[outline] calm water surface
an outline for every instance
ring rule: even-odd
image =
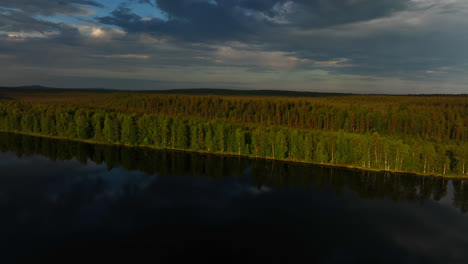
[[[59,262],[63,263],[102,260],[106,263],[115,260],[165,262],[202,259],[226,263],[256,260],[289,262],[299,260],[315,263],[362,263],[370,261],[380,263],[468,263],[468,216],[468,181],[355,171],[281,162],[155,150],[101,146],[0,133],[0,263]]]

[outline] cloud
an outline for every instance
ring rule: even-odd
[[[250,0],[142,0],[119,0],[104,8],[100,1],[65,1],[56,0],[46,1],[6,0],[0,2],[0,51],[9,55],[8,66],[31,76],[42,76],[44,70],[57,69],[57,73],[73,71],[73,77],[84,76],[109,80],[118,73],[128,79],[149,80],[167,85],[183,72],[185,80],[180,80],[180,85],[196,84],[200,86],[235,84],[239,87],[273,87],[304,90],[310,87],[328,88],[348,92],[348,88],[372,91],[404,91],[406,86],[415,91],[464,91],[468,80],[468,53],[465,48],[468,43],[468,3],[464,0]],[[95,17],[87,15],[92,11],[96,13]]]
[[[434,37],[434,26],[449,25],[451,21],[434,21],[431,17],[447,18],[440,11],[461,3],[457,0],[444,5],[425,1],[403,0],[342,0],[320,1],[291,0],[287,1],[254,0],[250,1],[217,1],[215,5],[203,0],[157,0],[157,7],[169,15],[167,21],[155,18],[150,19],[139,16],[126,6],[120,6],[108,16],[96,18],[102,23],[119,27],[130,33],[143,34],[160,39],[173,39],[180,43],[200,43],[224,46],[235,41],[257,45],[261,45],[263,49],[251,54],[238,50],[223,50],[245,58],[245,62],[224,58],[218,58],[214,61],[228,65],[256,65],[260,67],[292,70],[298,66],[305,67],[336,67],[334,71],[349,74],[383,75],[388,76],[411,70],[421,71],[426,67],[439,67],[435,65],[427,66],[428,61],[435,63],[435,59],[428,57],[437,57],[441,51],[436,47],[443,38],[427,41],[425,39]],[[419,58],[415,61],[410,52],[415,52]],[[421,42],[429,42],[421,50]],[[446,39],[458,38],[453,34]],[[347,62],[339,61],[339,58],[346,58]],[[219,50],[215,56],[222,56]],[[198,60],[206,62],[211,60]],[[441,63],[446,65],[447,61]]]
[[[163,38],[159,38],[146,34],[139,34],[138,36],[140,42],[146,45],[155,45],[164,44],[168,42],[170,40]]]
[[[49,0],[45,1],[31,0],[2,0],[0,3],[0,7],[14,8],[22,11],[29,14],[38,14],[50,16],[58,14],[64,14],[68,15],[73,14],[88,14],[89,10],[87,6],[99,7],[103,7],[103,5],[95,1],[87,0],[69,0],[65,1],[61,0]]]
[[[190,41],[200,41],[223,40],[232,39],[236,32],[240,35],[249,31],[249,26],[246,21],[237,20],[235,10],[226,8],[221,4],[215,5],[211,4],[207,1],[181,1],[168,2],[158,1],[158,7],[164,12],[168,14],[168,21],[157,18],[153,18],[143,17],[133,13],[131,9],[124,5],[121,5],[108,16],[101,17],[97,18],[99,22],[109,25],[117,26],[128,32],[139,33],[146,33],[154,35],[160,35],[169,36]]]
[[[127,59],[149,59],[150,57],[151,56],[140,54],[114,54],[110,55],[106,55],[102,56],[99,57],[110,58]]]
[[[76,27],[81,34],[92,38],[101,39],[107,39],[118,38],[122,37],[126,35],[126,32],[122,30],[118,29],[109,28],[103,27],[88,26],[84,26],[78,25],[80,26],[70,25]]]
[[[205,42],[221,41],[262,42],[268,41],[269,35],[274,34],[286,34],[291,31],[309,30],[366,21],[383,17],[387,17],[410,6],[410,0],[381,0],[377,1],[363,0],[333,0],[329,1],[313,0],[260,0],[218,1],[214,4],[207,0],[156,0],[158,10],[168,15],[166,20],[141,16],[132,11],[127,5],[121,5],[108,15],[96,18],[101,23],[119,27],[128,32],[148,34],[176,38],[184,41]]]
[[[10,59],[14,57],[14,56],[7,54],[0,54],[0,59]]]
[[[38,32],[42,33],[47,32],[54,31],[59,29],[59,25],[55,23],[47,21],[34,18],[20,11],[14,10],[9,10],[0,8],[0,31],[7,32]]]
[[[136,2],[142,4],[147,4],[151,6],[154,6],[153,0],[128,0],[131,2]]]
[[[411,0],[334,0],[324,1],[316,0],[312,1],[304,0],[295,0],[295,2],[298,6],[294,19],[296,25],[302,28],[309,28],[326,27],[334,25],[339,25],[367,21],[378,18],[391,16],[393,14],[400,11],[408,9],[410,6]]]
[[[245,16],[254,18],[258,21],[265,21],[270,22],[274,24],[289,24],[291,20],[290,16],[297,12],[297,8],[299,8],[296,3],[292,1],[288,1],[283,3],[279,2],[272,6],[270,12],[264,12],[252,9],[241,9]]]
[[[310,61],[306,59],[301,59],[297,57],[292,53],[288,53],[279,51],[261,51],[241,50],[230,47],[220,47],[215,54],[214,58],[214,62],[220,64],[225,64],[231,66],[243,66],[259,68],[274,69],[287,70],[291,70],[295,68],[300,64],[305,63],[309,63]]]
[[[308,68],[310,69],[321,68],[350,67],[350,59],[345,58],[341,58],[321,61],[297,57],[299,56],[295,52],[272,51],[265,51],[262,46],[249,45],[244,43],[235,42],[231,42],[229,46],[223,46],[218,48],[213,57],[193,57],[200,60],[211,61],[218,65],[237,66],[246,67],[258,70],[260,69],[275,70],[285,70],[290,71],[299,68]]]

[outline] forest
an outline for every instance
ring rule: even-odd
[[[315,95],[311,97],[293,96],[181,94],[171,93],[97,91],[33,91],[29,92],[1,89],[0,97],[0,130],[4,131],[101,143],[146,146],[162,149],[173,149],[254,157],[376,170],[462,177],[468,175],[468,96],[394,96],[372,95]]]

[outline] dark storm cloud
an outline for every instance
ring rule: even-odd
[[[0,2],[0,6],[19,9],[26,13],[33,14],[51,15],[60,14],[79,14],[87,12],[82,6],[87,6],[102,7],[103,5],[95,1],[87,0],[49,0],[45,1],[33,0],[3,0]]]
[[[13,10],[6,10],[0,8],[0,31],[13,32],[38,32],[42,33],[55,30],[58,28],[57,24],[50,22],[36,19],[22,12]]]
[[[306,28],[313,27],[325,27],[329,26],[356,22],[365,21],[382,17],[388,16],[398,11],[404,10],[410,8],[410,0],[330,0],[326,1],[320,0],[314,0],[310,1],[306,0],[297,0],[294,1],[297,14],[290,19],[298,24],[298,26]]]
[[[275,0],[257,0],[247,1],[243,0],[245,1],[238,1],[239,6],[250,9],[260,11],[267,11],[269,10],[279,1]]]
[[[250,37],[278,28],[286,29],[297,28],[311,29],[362,21],[388,16],[396,12],[409,8],[409,0],[332,0],[328,1],[318,0],[298,0],[294,1],[262,0],[240,0],[236,1],[228,0],[211,1],[207,0],[157,0],[156,3],[159,9],[168,14],[169,21],[164,21],[159,19],[145,20],[141,17],[133,13],[131,9],[123,5],[116,9],[108,16],[97,18],[101,23],[119,26],[131,32],[144,32],[156,34],[165,34],[183,38],[189,38],[204,41],[224,39],[239,40],[245,40]]]
[[[386,32],[356,37],[333,32],[321,34],[296,34],[297,30],[319,30],[349,25],[349,32],[359,32],[359,28],[351,26],[357,23],[363,23],[376,19],[389,17],[398,12],[415,8],[410,0],[332,0],[328,1],[316,0],[297,0],[293,1],[263,0],[214,1],[202,0],[159,0],[154,3],[169,16],[167,21],[156,18],[148,20],[134,13],[127,6],[122,5],[108,16],[98,18],[100,23],[122,27],[126,32],[143,33],[172,37],[185,41],[192,41],[206,43],[218,43],[226,41],[239,41],[249,44],[262,44],[265,51],[275,51],[294,52],[299,58],[324,61],[342,58],[352,59],[356,67],[342,67],[328,70],[349,74],[362,73],[388,76],[400,72],[425,69],[427,65],[418,61],[408,61],[408,55],[411,51],[422,57],[432,54],[438,46],[421,43],[427,41],[428,36],[402,35],[398,32]],[[407,41],[415,45],[395,45],[395,40],[402,43]],[[433,67],[444,67],[444,62],[440,61]],[[383,54],[393,50],[393,55]],[[418,47],[423,44],[423,48]]]
[[[226,40],[228,39],[239,38],[244,34],[249,34],[256,25],[246,25],[246,21],[240,20],[232,8],[228,8],[220,4],[214,5],[207,1],[158,1],[158,7],[168,14],[169,20],[165,21],[158,18],[153,18],[150,20],[145,20],[140,16],[132,12],[132,10],[125,5],[121,5],[108,16],[98,18],[98,21],[104,24],[118,26],[129,32],[146,33],[172,36],[193,41]]]

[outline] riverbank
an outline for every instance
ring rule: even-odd
[[[184,152],[224,156],[235,157],[244,157],[254,159],[258,159],[276,161],[312,165],[332,168],[336,168],[352,170],[386,173],[391,173],[405,175],[412,175],[434,177],[440,177],[448,179],[461,179],[468,178],[467,175],[445,174],[447,175],[440,174],[422,173],[392,170],[383,170],[375,168],[369,168],[352,165],[339,164],[321,163],[297,160],[289,158],[285,159],[279,159],[271,157],[267,157],[226,152],[213,152],[201,150],[184,149],[165,147],[167,148],[162,148],[152,145],[146,145],[142,144],[134,145],[126,144],[115,142],[114,143],[101,141],[90,139],[82,139],[62,137],[59,136],[45,135],[37,133],[31,133],[16,131],[10,131],[0,130],[1,133],[8,133],[43,138],[67,141],[80,142],[90,144],[113,146],[118,146],[136,148],[145,148],[159,150],[179,151]]]

